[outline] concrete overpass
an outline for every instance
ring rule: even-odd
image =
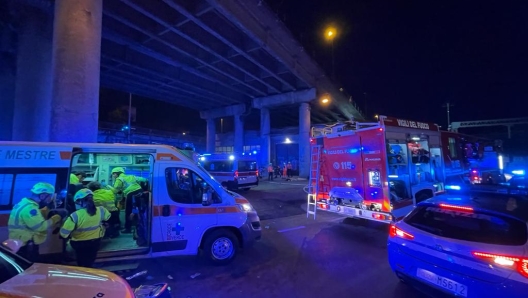
[[[362,115],[343,96],[285,27],[262,1],[234,0],[106,0],[73,0],[63,1],[41,0],[2,0],[0,20],[1,83],[0,140],[97,142],[99,87],[107,87],[200,110],[202,119],[207,120],[207,150],[214,151],[215,118],[231,116],[235,117],[235,132],[242,132],[244,118],[260,109],[263,162],[269,161],[270,113],[280,113],[280,117],[298,119],[300,135],[300,147],[301,174],[308,175],[308,134],[311,122],[332,122],[351,118],[362,119]],[[328,108],[320,108],[313,100],[324,93],[331,93],[333,105]],[[235,151],[240,151],[244,143],[243,133],[235,133]]]

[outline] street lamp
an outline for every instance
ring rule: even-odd
[[[332,79],[335,79],[335,67],[334,48],[334,40],[337,34],[337,32],[336,28],[332,27],[327,27],[325,31],[325,38],[331,43],[332,67]]]
[[[325,105],[330,103],[330,96],[327,94],[326,94],[322,96],[320,101],[321,101],[322,104],[326,104]]]

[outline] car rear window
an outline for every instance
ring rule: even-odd
[[[239,172],[246,171],[256,171],[257,169],[257,162],[255,161],[238,161],[238,170]]]
[[[203,166],[207,171],[212,172],[232,172],[233,170],[233,163],[234,162],[225,160],[220,160],[218,161],[207,161],[203,162]]]
[[[418,229],[443,237],[462,240],[489,244],[504,245],[524,245],[527,241],[528,233],[526,223],[516,219],[505,216],[496,215],[487,213],[455,211],[432,206],[419,206],[404,219],[404,222]]]

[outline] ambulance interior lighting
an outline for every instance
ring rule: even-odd
[[[525,171],[523,170],[514,170],[513,169],[512,174],[517,175],[525,175]]]
[[[412,137],[411,139],[415,141],[419,141],[421,139],[418,137]]]
[[[230,155],[229,158],[229,160],[234,160],[235,158],[235,156],[234,155]]]

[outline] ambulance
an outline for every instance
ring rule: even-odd
[[[55,185],[58,195],[56,202],[57,211],[71,213],[69,201],[79,186],[69,185],[70,174],[83,171],[86,175],[84,184],[94,181],[109,185],[113,183],[111,175],[112,169],[119,167],[126,169],[124,174],[147,178],[147,182],[140,199],[143,203],[143,225],[137,225],[135,233],[102,240],[101,248],[97,256],[97,261],[111,261],[165,256],[202,254],[215,264],[227,264],[234,258],[239,250],[252,244],[261,237],[261,224],[257,213],[247,199],[237,193],[227,190],[193,159],[178,149],[170,146],[93,143],[56,143],[0,142],[0,242],[8,238],[8,219],[13,206],[30,193],[31,186],[38,182],[47,182]],[[71,247],[62,240],[57,229],[48,232],[47,241],[39,247],[41,255],[51,262],[57,262],[65,257],[74,258]],[[126,214],[121,210],[121,223],[124,224]]]
[[[309,185],[306,189],[308,196],[307,216],[311,215],[315,216],[318,209],[347,216],[389,223],[406,215],[418,203],[445,191],[445,177],[441,141],[441,134],[438,124],[414,121],[379,115],[379,122],[371,123],[349,122],[313,127],[311,133],[311,160]]]
[[[257,159],[253,156],[249,155],[223,154],[204,154],[200,156],[200,164],[219,182],[225,187],[231,190],[236,190],[241,189],[246,191],[253,187],[255,187],[259,184]]]

